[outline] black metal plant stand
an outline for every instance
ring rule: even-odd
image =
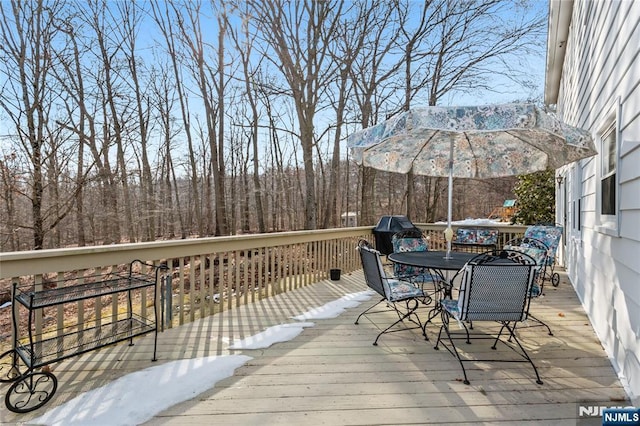
[[[36,290],[34,285],[20,286],[14,282],[12,295],[14,336],[13,348],[0,355],[0,382],[14,382],[6,393],[5,404],[9,410],[18,413],[25,413],[40,408],[53,397],[57,389],[57,380],[55,375],[45,369],[35,371],[55,362],[127,340],[133,345],[133,337],[155,332],[154,341],[153,362],[156,358],[158,326],[157,285],[159,281],[159,272],[166,269],[165,265],[158,266],[150,265],[136,259],[129,264],[128,274],[111,273],[84,278],[85,283],[71,284],[68,279],[56,282],[54,288]],[[45,308],[111,295],[116,298],[121,294],[125,294],[127,301],[127,311],[110,317],[111,321],[104,323],[102,319],[80,320],[75,324],[67,325],[56,333],[34,334],[35,313]],[[140,315],[133,312],[132,299],[132,291],[152,288],[154,317]],[[20,340],[18,330],[18,312],[21,307],[28,309],[28,337]],[[135,263],[154,267],[155,276],[132,272]]]

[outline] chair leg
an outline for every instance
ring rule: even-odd
[[[520,342],[515,333],[515,327],[511,327],[508,322],[504,322],[502,327],[498,336],[499,337],[501,333],[503,328],[505,328],[509,331],[510,335],[510,339],[512,338],[516,343],[521,351],[520,355],[522,356],[530,363],[534,370],[536,377],[536,383],[542,385],[543,383],[540,377],[536,367],[529,355]],[[496,349],[497,340],[496,340],[492,349]]]
[[[541,325],[547,328],[548,334],[548,335],[553,336],[553,334],[550,328],[546,323],[534,316],[529,314],[529,319],[535,321]],[[514,328],[515,330],[515,327]]]
[[[426,341],[430,341],[429,340],[426,329],[427,326],[432,320],[434,318],[441,312],[442,308],[439,301],[436,301],[436,305],[430,310],[429,311],[427,319],[424,323],[423,326],[423,337],[424,335]]]
[[[444,298],[451,297],[451,285],[443,278],[445,277],[440,277],[440,280],[436,282],[433,282],[434,288],[434,296],[432,299],[434,302],[434,307],[430,309],[428,314],[427,319],[424,323],[423,328],[423,335],[425,336],[425,340],[429,341],[426,329],[427,324],[431,323],[433,319],[437,316],[442,313],[442,306],[439,299]]]
[[[366,314],[385,300],[383,297],[382,299],[367,309],[361,313],[359,315],[356,320],[354,324],[358,324],[361,317]],[[378,312],[384,312],[382,311],[375,311]],[[370,313],[374,313],[376,312],[372,312]]]
[[[419,299],[407,299],[406,302],[406,314],[402,314],[401,312],[396,309],[396,311],[401,319],[407,319],[417,325],[421,329],[423,328],[421,320],[417,313],[417,309],[419,308],[420,304]],[[415,316],[415,320],[412,319],[412,316]],[[395,310],[395,305],[394,308]]]
[[[442,306],[440,302],[440,298],[436,296],[434,302],[434,307],[430,309],[428,313],[427,318],[423,325],[423,334],[426,341],[430,341],[429,340],[426,329],[427,325],[432,322],[433,319],[439,315],[442,311]]]
[[[515,324],[512,329],[507,327],[505,323],[502,323],[502,325],[496,337],[492,346],[491,345],[491,349],[496,350],[498,341],[499,341],[503,331],[506,328],[510,331],[509,337],[507,341],[511,342],[513,337],[514,338],[516,337],[514,336],[515,330]]]
[[[407,300],[407,309],[411,314],[415,316],[416,320],[414,320],[409,316],[408,320],[419,326],[426,341],[429,341],[426,331],[426,322],[423,324],[417,312],[417,310],[420,305],[417,299],[413,299],[411,300]],[[412,300],[416,305],[412,308],[408,305]],[[432,299],[429,297],[430,300],[434,300]]]
[[[406,301],[407,308],[407,312],[403,313],[394,306],[393,307],[397,314],[399,318],[393,323],[386,328],[378,334],[373,344],[376,347],[379,339],[382,335],[389,332],[404,331],[403,329],[391,330],[394,327],[406,319],[417,324],[422,331],[423,327],[419,318],[415,312],[418,307],[418,301],[414,299]],[[411,315],[415,315],[418,322],[417,323],[411,319]],[[412,301],[414,304],[413,306],[409,306]],[[410,329],[408,326],[406,329]]]
[[[549,336],[553,336],[553,333],[549,326],[543,321],[534,316],[530,314],[529,313],[528,318],[529,319],[536,322],[541,326],[542,326],[546,327]],[[517,324],[514,324],[513,328],[514,332],[517,327]],[[511,341],[511,335],[508,340],[509,341]]]
[[[443,311],[442,316],[442,324],[434,349],[439,351],[439,345],[442,339],[442,331],[444,330],[448,338],[451,345],[451,349],[443,342],[443,346],[452,354],[457,358],[463,372],[464,380],[463,382],[467,385],[471,383],[468,379],[464,365],[464,362],[458,351],[451,333],[449,329],[450,321],[450,316],[447,312]],[[515,333],[515,326],[511,326],[509,322],[503,322],[502,326],[495,339],[491,349],[496,350],[497,348],[497,343],[505,329],[508,333],[510,342],[513,338],[519,349],[519,353],[515,348],[511,348],[522,357],[531,365],[536,376],[536,383],[542,385],[543,383],[539,375],[537,368],[525,349],[520,342]],[[467,343],[469,343],[469,333],[467,328],[463,323],[467,336]],[[499,360],[491,360],[495,362]]]
[[[466,370],[464,366],[463,361],[458,352],[453,339],[449,330],[450,316],[447,311],[442,310],[442,324],[434,350],[439,350],[439,344],[441,341],[442,330],[444,330],[448,338],[451,345],[452,349],[443,343],[443,346],[452,354],[457,358],[462,369],[464,378],[464,384],[469,385],[470,383],[466,374]],[[464,326],[466,331],[467,339],[467,343],[470,343],[469,338],[469,334],[468,329]]]

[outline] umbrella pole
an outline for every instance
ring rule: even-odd
[[[452,140],[450,150],[449,170],[448,181],[448,204],[447,208],[448,212],[447,221],[447,227],[445,231],[445,237],[447,244],[447,251],[445,259],[450,259],[451,257],[452,240],[453,236],[453,231],[451,227],[452,217],[452,208],[453,186],[453,142]]]
[[[451,172],[448,179],[448,208],[447,227],[445,231],[445,238],[447,242],[447,250],[446,259],[451,259],[451,254],[452,245],[453,231],[451,226],[452,218],[452,183],[453,181]]]

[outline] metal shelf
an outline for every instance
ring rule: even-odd
[[[68,280],[62,280],[53,283],[56,287],[40,290],[36,290],[34,285],[16,287],[15,300],[30,309],[42,308],[117,293],[155,285],[155,281],[150,280],[148,276],[139,274],[132,274],[131,276],[117,275],[109,275],[102,278],[94,276],[92,278],[98,280],[95,282],[85,283],[74,285],[68,285]]]
[[[40,336],[35,336],[33,345],[26,342],[15,347],[17,352],[28,368],[36,368],[109,345],[151,332],[155,330],[155,322],[133,314],[131,318],[126,318],[110,323],[88,328],[58,336],[40,340]]]

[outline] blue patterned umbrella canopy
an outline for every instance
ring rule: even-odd
[[[554,169],[597,153],[590,133],[582,129],[570,126],[532,104],[505,104],[467,107],[428,107],[411,109],[374,126],[356,132],[349,136],[348,143],[353,158],[358,164],[386,171],[438,177],[449,177],[448,220],[448,248],[450,252],[452,178],[487,178],[520,175],[548,169]]]

